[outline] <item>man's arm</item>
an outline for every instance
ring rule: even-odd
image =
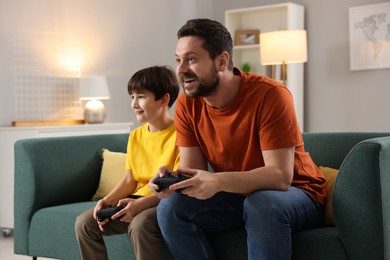
[[[181,193],[200,199],[206,199],[221,191],[244,194],[263,189],[286,190],[290,187],[293,178],[294,164],[294,147],[280,149],[263,151],[263,155],[265,166],[248,171],[243,172],[239,171],[231,172],[220,172],[212,174],[204,170],[195,170],[193,164],[202,158],[195,152],[194,159],[191,152],[195,151],[184,149],[185,160],[181,159],[181,165],[187,165],[192,169],[181,169],[180,172],[193,176],[191,179],[172,185],[170,189],[178,189],[188,187]]]
[[[287,190],[290,186],[293,178],[294,166],[294,147],[282,149],[263,151],[263,155],[265,166],[254,169],[243,173],[229,172],[217,173],[216,175],[218,179],[220,189],[227,192],[248,193],[258,190],[264,189]]]
[[[192,147],[180,147],[180,168],[189,168],[202,170],[206,170],[208,169],[207,165],[207,161],[200,147],[196,146]]]

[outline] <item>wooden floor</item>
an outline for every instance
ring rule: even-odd
[[[4,236],[0,234],[0,259],[3,260],[23,260],[32,259],[32,257],[20,255],[17,255],[13,253],[13,236],[5,237]],[[49,258],[43,258],[39,257],[38,260],[42,260],[46,259],[49,260]]]

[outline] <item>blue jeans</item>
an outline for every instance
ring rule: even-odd
[[[175,193],[169,198],[161,200],[157,209],[157,218],[163,236],[170,251],[176,259],[217,259],[206,237],[206,233],[241,228],[245,227],[247,233],[248,259],[291,259],[291,232],[318,226],[323,220],[323,207],[303,191],[293,186],[287,191],[263,190],[254,192],[245,197],[229,193],[221,192],[206,200],[200,200]]]

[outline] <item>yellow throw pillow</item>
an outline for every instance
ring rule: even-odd
[[[324,224],[328,226],[334,226],[333,213],[332,205],[333,189],[334,185],[338,172],[338,170],[333,168],[320,166],[320,170],[323,174],[324,175],[327,182],[326,185],[326,195],[327,193],[326,201],[324,219]]]
[[[118,152],[112,152],[107,149],[102,149],[102,157],[103,161],[100,179],[99,185],[97,190],[95,194],[92,198],[92,200],[98,200],[102,198],[108,194],[116,185],[122,178],[125,172],[126,154]]]

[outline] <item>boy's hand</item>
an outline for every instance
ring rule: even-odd
[[[131,223],[131,222],[136,215],[143,210],[143,209],[136,203],[141,201],[143,199],[124,198],[126,199],[123,199],[119,200],[117,207],[119,206],[123,208],[122,209],[111,217],[112,220],[117,219],[118,219],[122,222],[126,222]]]
[[[104,225],[109,222],[109,219],[105,219],[104,221],[99,222],[97,219],[96,212],[101,209],[109,207],[111,205],[107,205],[103,199],[102,199],[98,201],[94,209],[93,213],[93,217],[97,222],[99,226],[99,228],[103,233],[104,231]]]

